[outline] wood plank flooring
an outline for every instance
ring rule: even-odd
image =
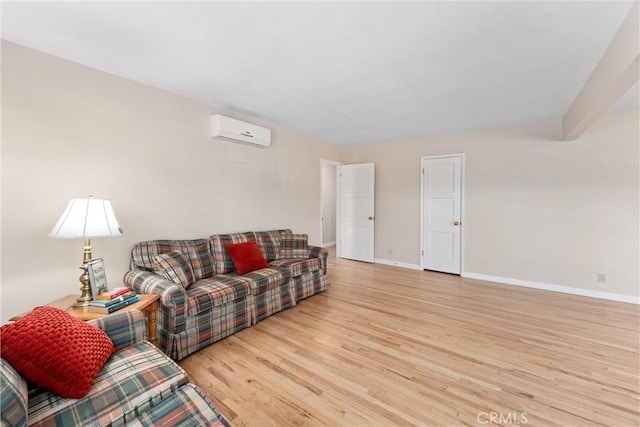
[[[459,425],[638,426],[640,422],[639,377],[639,306],[472,280],[444,274],[411,270],[332,258],[329,265],[330,290],[310,298],[247,329],[199,351],[179,362],[195,383],[203,389],[235,426],[379,426],[402,425],[449,426]]]

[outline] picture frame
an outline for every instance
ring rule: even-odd
[[[92,294],[92,298],[95,299],[96,296],[104,292],[108,292],[108,288],[105,269],[104,266],[104,262],[102,258],[97,258],[91,260],[87,262],[87,266]]]

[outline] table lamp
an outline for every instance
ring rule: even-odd
[[[88,198],[71,200],[57,223],[49,234],[50,237],[61,238],[85,238],[84,247],[83,262],[80,268],[82,273],[79,279],[81,283],[81,295],[76,301],[74,306],[81,307],[87,307],[93,298],[88,271],[86,263],[92,259],[91,248],[91,238],[98,237],[116,237],[123,234],[115,216],[110,200],[97,199],[90,195]]]

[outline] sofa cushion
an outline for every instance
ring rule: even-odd
[[[258,245],[262,251],[267,261],[269,262],[280,258],[280,243],[282,234],[292,233],[290,229],[283,229],[281,230],[260,231],[255,233],[256,235]]]
[[[196,280],[212,276],[215,272],[213,260],[210,252],[209,239],[196,239],[194,240],[159,240],[136,243],[133,248],[131,254],[130,269],[141,269],[149,271],[153,271],[154,267],[154,256],[160,254],[175,251],[181,252],[187,256],[193,272],[195,281]]]
[[[280,244],[280,258],[309,258],[308,234],[298,234],[288,233],[283,235]]]
[[[212,308],[244,298],[249,294],[249,284],[238,276],[234,274],[219,275],[198,281],[191,286],[187,291],[187,304],[188,314],[192,316],[199,314],[212,309]]]
[[[28,405],[27,386],[26,382],[4,359],[0,359],[0,425],[21,427],[26,425],[27,421],[27,411]]]
[[[250,272],[242,276],[235,276],[249,284],[251,295],[257,295],[263,293],[268,290],[276,288],[288,282],[291,277],[290,273],[287,269],[276,267],[271,267]]]
[[[251,240],[256,240],[255,234],[252,232],[247,232],[243,233],[239,233],[212,235],[210,238],[211,251],[214,262],[215,268],[217,274],[223,274],[233,272],[235,268],[231,257],[226,249],[226,245],[230,244],[247,242]]]
[[[195,281],[194,275],[188,257],[181,252],[177,251],[172,251],[167,253],[159,254],[154,256],[154,272],[160,275],[166,279],[180,285],[186,289]]]
[[[177,389],[174,394],[143,412],[139,413],[137,418],[127,423],[127,427],[144,426],[195,426],[228,427],[230,426],[229,422],[220,414],[213,404],[203,392],[191,383]]]
[[[227,251],[231,257],[236,270],[237,274],[242,275],[249,272],[263,268],[268,268],[269,266],[262,252],[255,241],[249,241],[249,242],[230,244],[226,245]]]
[[[69,398],[81,398],[87,393],[95,377],[114,350],[112,342],[103,331],[72,316],[63,310],[52,307],[42,306],[35,309],[14,323],[1,326],[2,357],[25,378],[37,385],[58,395]]]
[[[29,424],[45,426],[56,425],[123,425],[126,415],[134,416],[136,411],[145,409],[152,402],[156,402],[171,395],[181,386],[188,382],[186,373],[173,361],[148,342],[142,341],[114,353],[100,371],[87,395],[79,400],[65,399],[37,388],[30,391],[29,398]]]
[[[303,274],[320,270],[321,263],[319,258],[308,258],[306,259],[284,259],[276,260],[270,263],[270,265],[284,268],[288,269],[293,277],[297,277]]]

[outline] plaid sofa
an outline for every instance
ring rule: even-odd
[[[208,238],[188,240],[158,240],[136,243],[131,252],[130,269],[124,276],[125,284],[140,293],[161,295],[157,318],[159,347],[173,359],[178,360],[229,335],[251,326],[277,312],[293,306],[301,300],[329,288],[326,271],[328,252],[324,248],[309,246],[308,258],[283,258],[281,248],[282,235],[292,233],[289,229],[212,235]],[[185,288],[154,273],[154,256],[172,251],[178,251],[186,255],[192,268],[196,282]],[[255,240],[269,263],[269,267],[239,276],[225,248],[225,244],[246,242]],[[299,248],[294,247],[284,253],[296,254]]]
[[[91,322],[106,332],[113,342],[116,352],[109,358],[96,377],[87,395],[80,399],[63,398],[33,386],[29,387],[26,382],[4,359],[0,359],[0,379],[1,415],[0,426],[139,426],[168,425],[229,426],[228,422],[201,390],[189,382],[186,373],[173,361],[146,340],[147,334],[143,313],[133,310],[109,316]]]

